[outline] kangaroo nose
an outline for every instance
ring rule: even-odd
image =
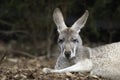
[[[69,57],[70,59],[71,51],[65,51],[65,55],[68,59]]]

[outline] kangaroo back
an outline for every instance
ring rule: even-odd
[[[92,69],[91,74],[100,76],[114,80],[119,80],[120,78],[120,50],[119,52],[120,48],[120,42],[115,43],[109,44],[102,46],[91,49],[91,58],[94,66],[93,67],[93,71]]]
[[[109,44],[97,47],[93,48],[92,47],[92,52],[91,57],[94,58],[108,58],[113,61],[120,60],[120,50],[119,52],[120,48],[120,42],[116,42],[116,43]]]

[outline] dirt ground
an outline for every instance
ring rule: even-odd
[[[50,74],[46,74],[42,72],[42,69],[45,67],[53,68],[56,60],[55,58],[47,59],[43,56],[42,57],[38,57],[33,59],[22,57],[9,58],[5,58],[0,64],[0,80],[106,80],[104,79],[96,78],[88,76],[89,75],[84,75],[77,73],[66,73],[58,74],[54,73]]]

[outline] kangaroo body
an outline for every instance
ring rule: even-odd
[[[109,79],[116,80],[120,80],[120,46],[120,42],[112,43],[113,44],[108,44],[103,46],[92,48],[86,47],[82,45],[82,41],[79,35],[79,33],[82,27],[84,27],[84,23],[85,24],[89,14],[88,11],[85,12],[83,16],[76,21],[72,26],[73,27],[67,27],[64,22],[63,16],[60,10],[58,8],[54,10],[53,17],[53,18],[56,25],[57,25],[59,36],[58,40],[58,44],[60,48],[60,52],[61,52],[57,60],[55,67],[55,69],[44,68],[43,71],[46,73],[55,73],[72,72],[82,72],[80,73],[88,72],[92,75],[100,76]]]
[[[89,61],[84,63],[86,63],[85,66],[84,65],[82,65],[84,68],[86,68],[85,70],[84,69],[80,71],[69,71],[69,72],[87,72],[87,71],[90,72],[91,75],[96,75],[96,76],[100,76],[104,78],[107,78],[112,80],[120,80],[120,42],[109,44],[103,46],[97,47],[96,48],[88,48],[88,47],[83,47],[83,48],[80,54],[77,55],[77,57],[73,59],[69,60],[63,57],[61,55],[58,58],[57,62],[56,62],[55,68],[57,70],[58,69],[58,70],[61,70],[67,68],[67,67],[71,66],[81,61],[81,56],[80,55],[82,53],[89,56],[90,57],[87,59],[90,60],[90,62]],[[88,68],[86,68],[87,65],[86,64],[90,64],[90,65],[88,65]],[[73,68],[77,68],[77,67],[73,67]],[[92,62],[92,65],[91,65],[91,62]],[[66,72],[68,72],[67,70]],[[80,66],[77,66],[80,67]],[[84,61],[83,61],[84,62]],[[71,69],[72,70],[72,69]],[[64,72],[64,71],[63,71]]]

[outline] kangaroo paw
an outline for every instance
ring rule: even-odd
[[[48,68],[43,68],[43,72],[46,73],[52,73],[52,69]]]

